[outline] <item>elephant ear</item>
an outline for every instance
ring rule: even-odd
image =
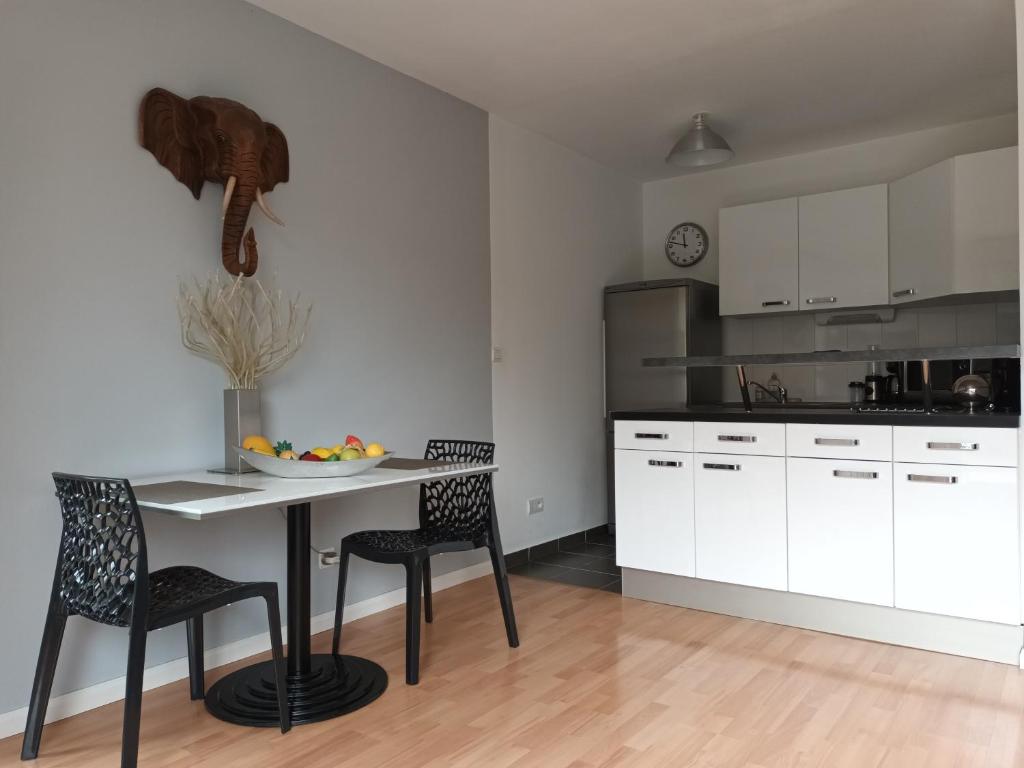
[[[160,164],[170,170],[176,179],[187,186],[197,200],[204,182],[202,151],[196,139],[197,120],[188,101],[162,88],[154,88],[147,93],[141,102],[139,118],[140,132],[140,144],[154,155]]]
[[[267,135],[267,143],[261,156],[261,177],[260,190],[267,192],[273,189],[276,184],[289,181],[289,156],[287,142],[284,135],[278,127],[271,123],[265,123],[264,127]]]

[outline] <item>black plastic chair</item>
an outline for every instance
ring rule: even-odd
[[[435,554],[470,550],[485,547],[489,549],[509,645],[518,648],[519,642],[494,505],[492,475],[488,473],[447,479],[421,485],[419,500],[419,528],[408,530],[370,530],[353,533],[343,538],[340,550],[340,569],[332,653],[339,654],[349,557],[353,554],[373,562],[403,564],[406,570],[406,682],[412,686],[419,682],[420,596],[421,588],[426,622],[433,621],[430,557]],[[494,455],[494,443],[454,440],[430,440],[423,458],[451,463],[492,463]]]
[[[260,597],[266,600],[276,674],[276,686],[282,733],[291,729],[282,646],[277,586],[274,582],[234,582],[196,567],[176,566],[149,573],[144,528],[134,493],[128,480],[53,473],[63,518],[61,541],[30,703],[21,757],[25,761],[38,755],[45,715],[67,618],[76,615],[101,623],[130,629],[122,739],[121,768],[135,768],[137,760],[143,677],[147,632],[185,621],[187,627],[191,699],[204,699],[203,620],[204,613],[247,598]]]

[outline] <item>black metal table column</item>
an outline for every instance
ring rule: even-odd
[[[288,506],[288,583],[287,587],[288,655],[288,692],[293,724],[317,722],[339,716],[366,706],[382,694],[388,685],[387,673],[374,662],[354,656],[311,653],[310,640],[311,573],[310,503],[301,503]],[[267,661],[240,669],[224,677],[211,686],[206,697],[206,705],[211,714],[226,721],[243,725],[269,727],[278,727],[277,703],[272,662]]]

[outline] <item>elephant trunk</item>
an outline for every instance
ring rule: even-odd
[[[258,256],[255,239],[251,227],[245,237],[245,258],[244,263],[239,257],[239,251],[251,207],[255,200],[258,187],[255,169],[247,173],[245,170],[240,170],[236,184],[224,215],[221,247],[223,264],[226,270],[233,275],[253,276],[258,265]]]

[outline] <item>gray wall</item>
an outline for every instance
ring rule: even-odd
[[[292,180],[270,194],[271,204],[289,225],[282,231],[256,215],[262,276],[315,302],[308,344],[288,368],[267,381],[263,394],[267,434],[308,446],[354,433],[381,440],[405,455],[419,454],[428,436],[491,437],[487,115],[464,103],[236,0],[89,0],[0,0],[0,418],[4,445],[0,471],[0,616],[0,713],[26,705],[59,534],[58,514],[48,474],[53,470],[134,476],[215,465],[221,457],[221,373],[214,365],[188,354],[179,343],[174,301],[179,277],[204,276],[219,268],[219,187],[207,186],[199,202],[135,142],[136,108],[145,90],[158,84],[185,96],[204,94],[235,98],[282,127],[290,143]],[[284,580],[285,524],[274,509],[201,523],[146,516],[152,566],[192,562],[236,578]],[[76,621],[69,628],[55,694],[123,675],[126,632]],[[357,527],[406,526],[415,520],[414,489],[316,505],[313,543],[327,546]],[[266,631],[260,606],[238,604],[210,617],[207,644],[212,646]],[[355,563],[350,602],[402,586],[401,568]],[[150,637],[149,665],[184,656],[184,632],[176,627]],[[314,614],[331,610],[337,570],[314,571]],[[478,560],[469,556],[438,562],[438,573]]]

